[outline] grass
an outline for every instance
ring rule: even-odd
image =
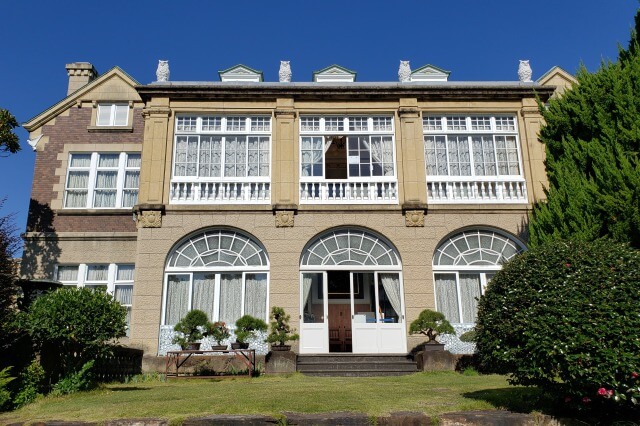
[[[309,413],[337,411],[351,411],[364,413],[370,416],[380,416],[396,411],[419,411],[431,416],[456,411],[506,409],[524,412],[540,409],[534,405],[540,400],[540,392],[535,389],[508,386],[504,376],[492,375],[463,375],[451,372],[417,373],[409,376],[366,378],[333,378],[311,377],[295,374],[283,376],[263,376],[251,379],[241,378],[211,380],[199,379],[170,380],[166,382],[156,380],[125,384],[110,384],[93,391],[60,397],[45,397],[19,410],[0,415],[0,424],[15,422],[34,422],[50,420],[80,420],[100,422],[111,419],[148,417],[166,419],[175,424],[186,418],[217,414],[265,414],[277,417],[284,411]]]

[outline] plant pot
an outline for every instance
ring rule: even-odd
[[[211,348],[213,350],[225,350],[227,349],[227,345],[212,345]]]
[[[291,349],[291,345],[272,345],[271,348],[272,351],[290,351]]]
[[[248,349],[249,345],[248,343],[244,343],[235,342],[231,343],[231,348],[234,349]]]
[[[200,350],[201,343],[199,342],[188,342],[185,349],[188,350]]]
[[[428,342],[423,345],[424,346],[424,350],[425,352],[430,351],[444,351],[444,344],[436,342],[437,341],[431,341],[433,342]]]

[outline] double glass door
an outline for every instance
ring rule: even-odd
[[[300,349],[301,353],[349,352],[358,353],[406,353],[406,334],[404,320],[403,294],[400,273],[396,272],[324,271],[320,272],[302,272],[301,277],[301,321],[300,326],[301,334]]]

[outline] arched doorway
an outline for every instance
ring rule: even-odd
[[[358,228],[341,228],[323,233],[309,242],[303,251],[300,264],[300,280],[301,332],[300,353],[350,352],[355,353],[406,353],[406,333],[404,321],[404,297],[402,282],[402,265],[396,249],[383,237],[373,232]]]

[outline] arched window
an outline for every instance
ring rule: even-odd
[[[165,271],[165,283],[163,317],[163,325],[175,325],[189,310],[196,309],[204,310],[212,321],[223,321],[231,325],[242,315],[247,314],[267,320],[267,304],[269,263],[266,252],[260,243],[251,237],[236,231],[224,229],[214,229],[184,239],[170,253]]]
[[[503,263],[525,250],[525,246],[514,238],[498,231],[482,229],[475,229],[465,231],[452,235],[441,243],[436,250],[433,259],[433,263],[436,303],[436,309],[444,314],[451,323],[458,324],[472,324],[476,322],[477,300],[484,292],[486,286],[496,272],[501,269]]]
[[[364,266],[395,266],[400,267],[400,260],[394,248],[381,238],[369,232],[363,230],[350,228],[327,232],[312,242],[302,254],[301,266],[353,266],[357,265]]]

